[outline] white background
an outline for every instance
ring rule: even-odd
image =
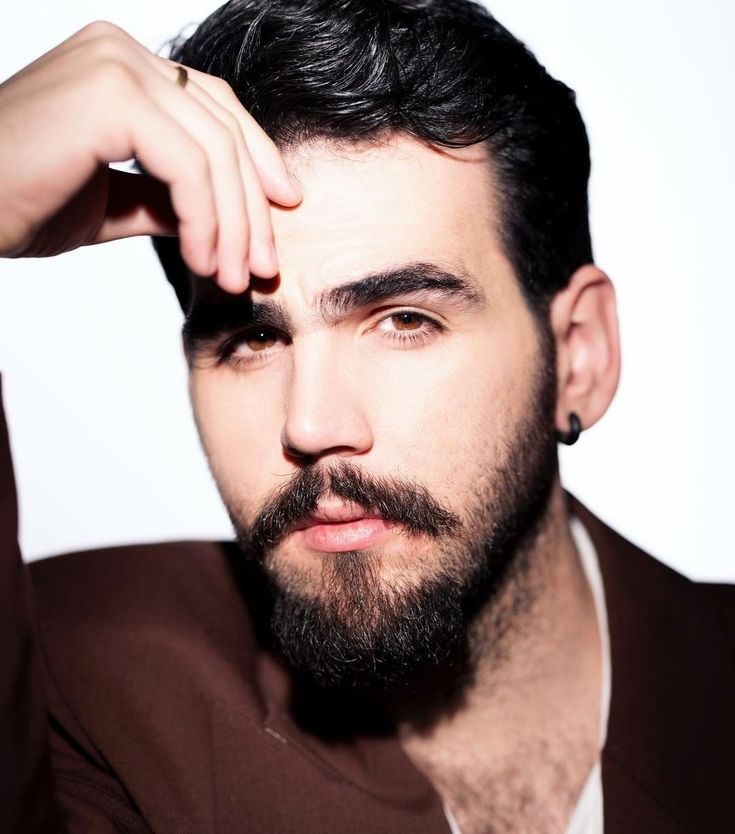
[[[498,0],[490,6],[497,18],[528,44],[550,71],[576,90],[592,144],[591,220],[597,261],[617,286],[623,346],[623,373],[619,394],[605,418],[562,456],[564,483],[589,507],[620,532],[684,573],[699,579],[735,580],[735,547],[732,543],[735,397],[733,380],[735,291],[732,261],[735,177],[735,4],[730,0],[635,0],[556,0]],[[0,361],[20,498],[21,543],[26,559],[105,544],[185,538],[230,537],[231,529],[201,453],[191,419],[179,339],[181,314],[146,238],[88,248],[50,260],[0,261]],[[112,19],[154,51],[188,23],[199,21],[215,7],[200,0],[170,2],[31,2],[6,4],[0,38],[0,78],[5,78],[94,18]]]

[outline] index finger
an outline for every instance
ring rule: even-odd
[[[232,88],[224,79],[187,67],[185,68],[209,95],[234,115],[238,122],[266,196],[272,201],[288,207],[297,205],[302,199],[302,191],[289,173],[281,152],[255,119],[240,102]],[[166,59],[158,59],[173,67],[180,66],[177,62]]]

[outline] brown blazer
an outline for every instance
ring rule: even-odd
[[[100,549],[22,565],[16,541],[16,503],[5,426],[0,405],[0,699],[0,832],[156,832],[160,834],[449,834],[439,794],[403,753],[382,717],[360,700],[335,703],[285,674],[268,649],[267,598],[260,583],[229,542],[181,542]],[[693,583],[622,539],[569,495],[570,509],[581,517],[598,551],[608,609],[612,660],[612,694],[607,741],[602,762],[606,834],[734,834],[735,825],[735,586]]]

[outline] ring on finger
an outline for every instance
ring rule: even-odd
[[[188,80],[188,72],[186,68],[180,65],[176,65],[177,73],[176,83],[182,88],[185,88]]]

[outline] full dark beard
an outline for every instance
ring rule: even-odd
[[[451,689],[462,690],[474,672],[469,630],[480,612],[490,613],[492,640],[499,643],[530,604],[532,595],[531,566],[527,558],[546,511],[557,470],[554,416],[556,385],[553,350],[547,352],[533,392],[531,407],[505,447],[505,463],[492,468],[471,499],[465,524],[454,514],[440,505],[422,485],[394,478],[376,478],[344,459],[327,468],[318,464],[304,467],[268,499],[251,528],[244,525],[228,507],[241,549],[263,569],[273,596],[271,626],[275,647],[292,671],[329,690],[348,690],[387,695],[409,694],[451,681]],[[385,586],[379,551],[366,550],[331,553],[322,562],[322,571],[315,591],[313,572],[308,578],[273,557],[273,551],[290,526],[328,497],[337,496],[401,524],[408,549],[414,534],[429,535],[438,545],[425,580],[409,587]],[[507,584],[513,583],[512,603],[492,609]]]

